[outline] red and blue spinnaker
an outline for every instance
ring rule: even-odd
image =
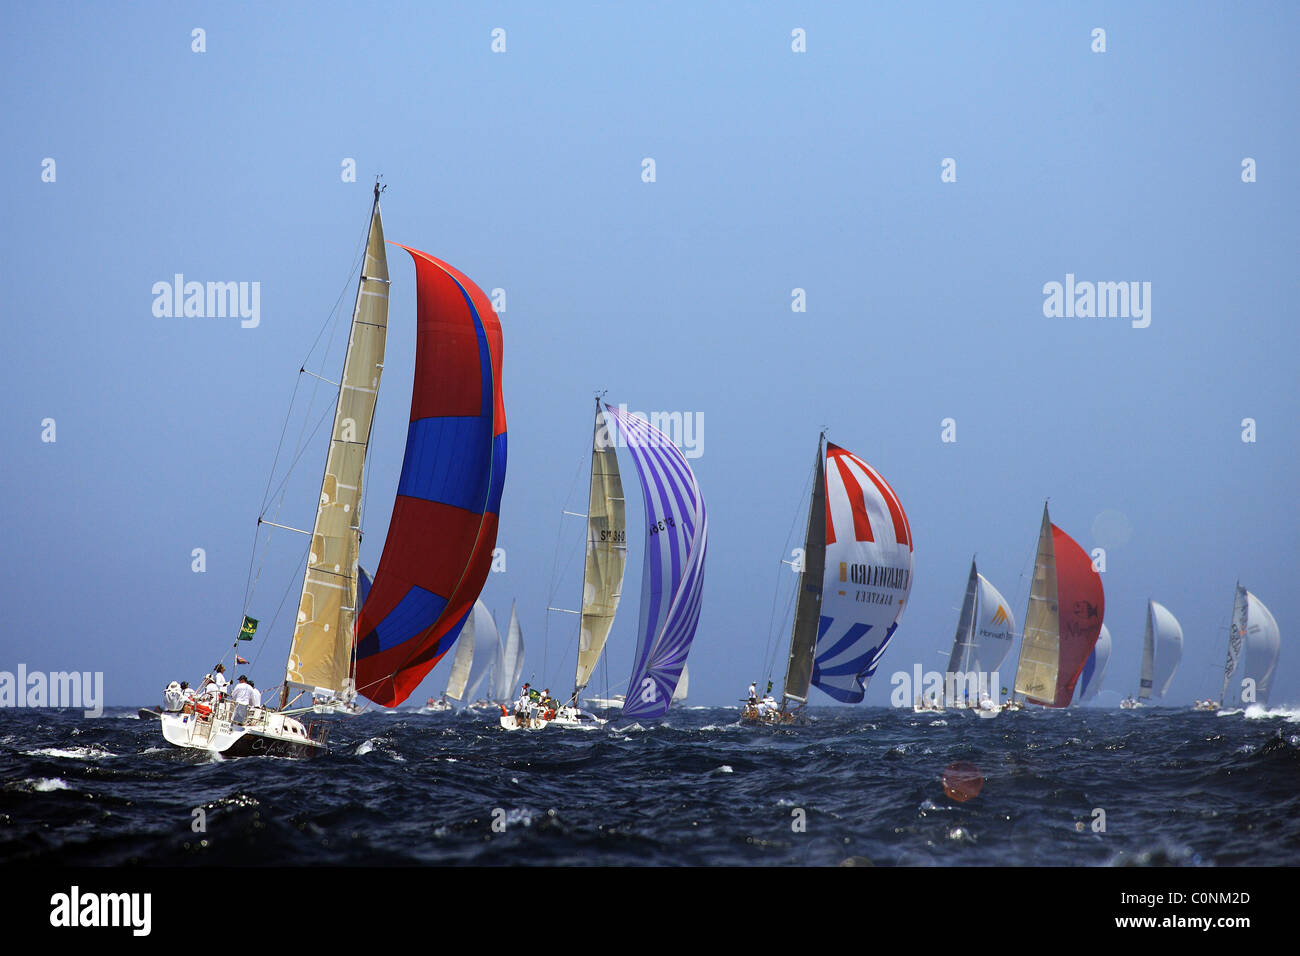
[[[501,387],[502,333],[499,319],[481,288],[452,266],[419,250],[404,246],[415,262],[417,282],[417,342],[411,412],[405,453],[388,534],[376,574],[357,619],[355,654],[357,692],[389,708],[402,703],[454,644],[486,580],[495,546],[506,464],[507,438]]]

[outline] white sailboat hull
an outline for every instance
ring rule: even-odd
[[[525,719],[523,725],[514,714],[503,714],[499,719],[501,727],[506,730],[517,730],[521,729],[538,730],[551,726],[567,729],[594,730],[606,725],[607,721],[571,708],[561,708],[555,716],[549,719],[537,717]]]
[[[260,708],[248,707],[242,723],[234,721],[237,706],[228,701],[216,705],[211,714],[166,712],[159,716],[164,739],[177,747],[219,754],[225,757],[256,756],[272,756],[307,759],[328,753],[324,739],[314,739],[303,724],[292,717]]]

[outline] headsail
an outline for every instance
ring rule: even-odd
[[[385,707],[402,703],[453,644],[486,580],[496,539],[498,516],[506,465],[506,426],[501,388],[502,338],[498,317],[481,289],[451,265],[404,245],[414,260],[417,280],[418,314],[414,389],[405,455],[388,534],[372,590],[356,625],[356,690]]]
[[[587,520],[587,538],[574,699],[587,684],[605,645],[620,600],[626,561],[626,526],[624,493],[616,453],[598,398],[595,415]]]
[[[822,591],[826,560],[826,492],[823,443],[824,435],[819,435],[803,555],[803,566],[799,575],[795,611],[783,691],[782,709],[791,700],[806,705],[812,678],[815,652],[820,628]]]
[[[1235,597],[1228,658],[1225,673],[1224,693],[1220,699],[1230,706],[1248,706],[1253,703],[1267,708],[1272,679],[1280,651],[1280,634],[1276,621],[1266,606],[1253,594],[1238,584]],[[1244,649],[1244,659],[1240,653]]]
[[[1182,655],[1183,636],[1181,628],[1174,616],[1163,606],[1153,600],[1149,600],[1145,634],[1139,697],[1145,699],[1164,697]]]
[[[661,716],[669,707],[673,690],[677,686],[698,624],[702,596],[704,563],[707,541],[707,518],[701,491],[686,459],[668,437],[640,417],[625,414],[607,404],[606,409],[615,419],[637,466],[644,494],[647,527],[640,613],[639,637],[623,715],[634,718]]]
[[[879,473],[858,456],[827,442],[825,462],[825,560],[816,651],[811,683],[839,702],[856,703],[864,699],[865,688],[896,629],[911,590],[913,562],[913,548],[908,521],[896,494]]]
[[[1075,700],[1080,703],[1092,700],[1100,691],[1111,654],[1112,644],[1109,632],[1103,622],[1097,642],[1083,669],[1078,684]]]
[[[1066,707],[1072,699],[1076,682],[1099,637],[1104,617],[1104,593],[1100,578],[1086,552],[1066,533],[1052,524],[1045,503],[1014,691],[1043,706]]]
[[[287,662],[283,701],[296,690],[330,689],[339,700],[355,697],[353,675],[353,633],[359,599],[356,571],[360,537],[360,512],[362,475],[384,359],[387,325],[389,279],[377,190],[371,216],[365,255],[360,277],[317,510],[294,633]]]

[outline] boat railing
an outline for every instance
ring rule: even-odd
[[[310,720],[307,726],[307,734],[308,738],[322,746],[327,746],[327,743],[332,723],[327,721],[315,720]]]

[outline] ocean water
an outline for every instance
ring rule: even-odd
[[[919,715],[882,708],[813,708],[811,725],[786,728],[742,726],[735,709],[686,707],[654,722],[615,719],[598,731],[504,732],[493,717],[387,712],[333,720],[330,755],[310,762],[261,757],[223,760],[172,748],[154,722],[117,708],[94,720],[72,711],[0,710],[0,861],[96,866],[248,864],[289,865],[753,865],[1094,866],[1118,865],[1259,866],[1294,864],[1300,852],[1300,712],[1214,715],[1183,709],[1028,711],[985,720],[968,714]],[[961,787],[944,785],[946,769],[972,764]]]

